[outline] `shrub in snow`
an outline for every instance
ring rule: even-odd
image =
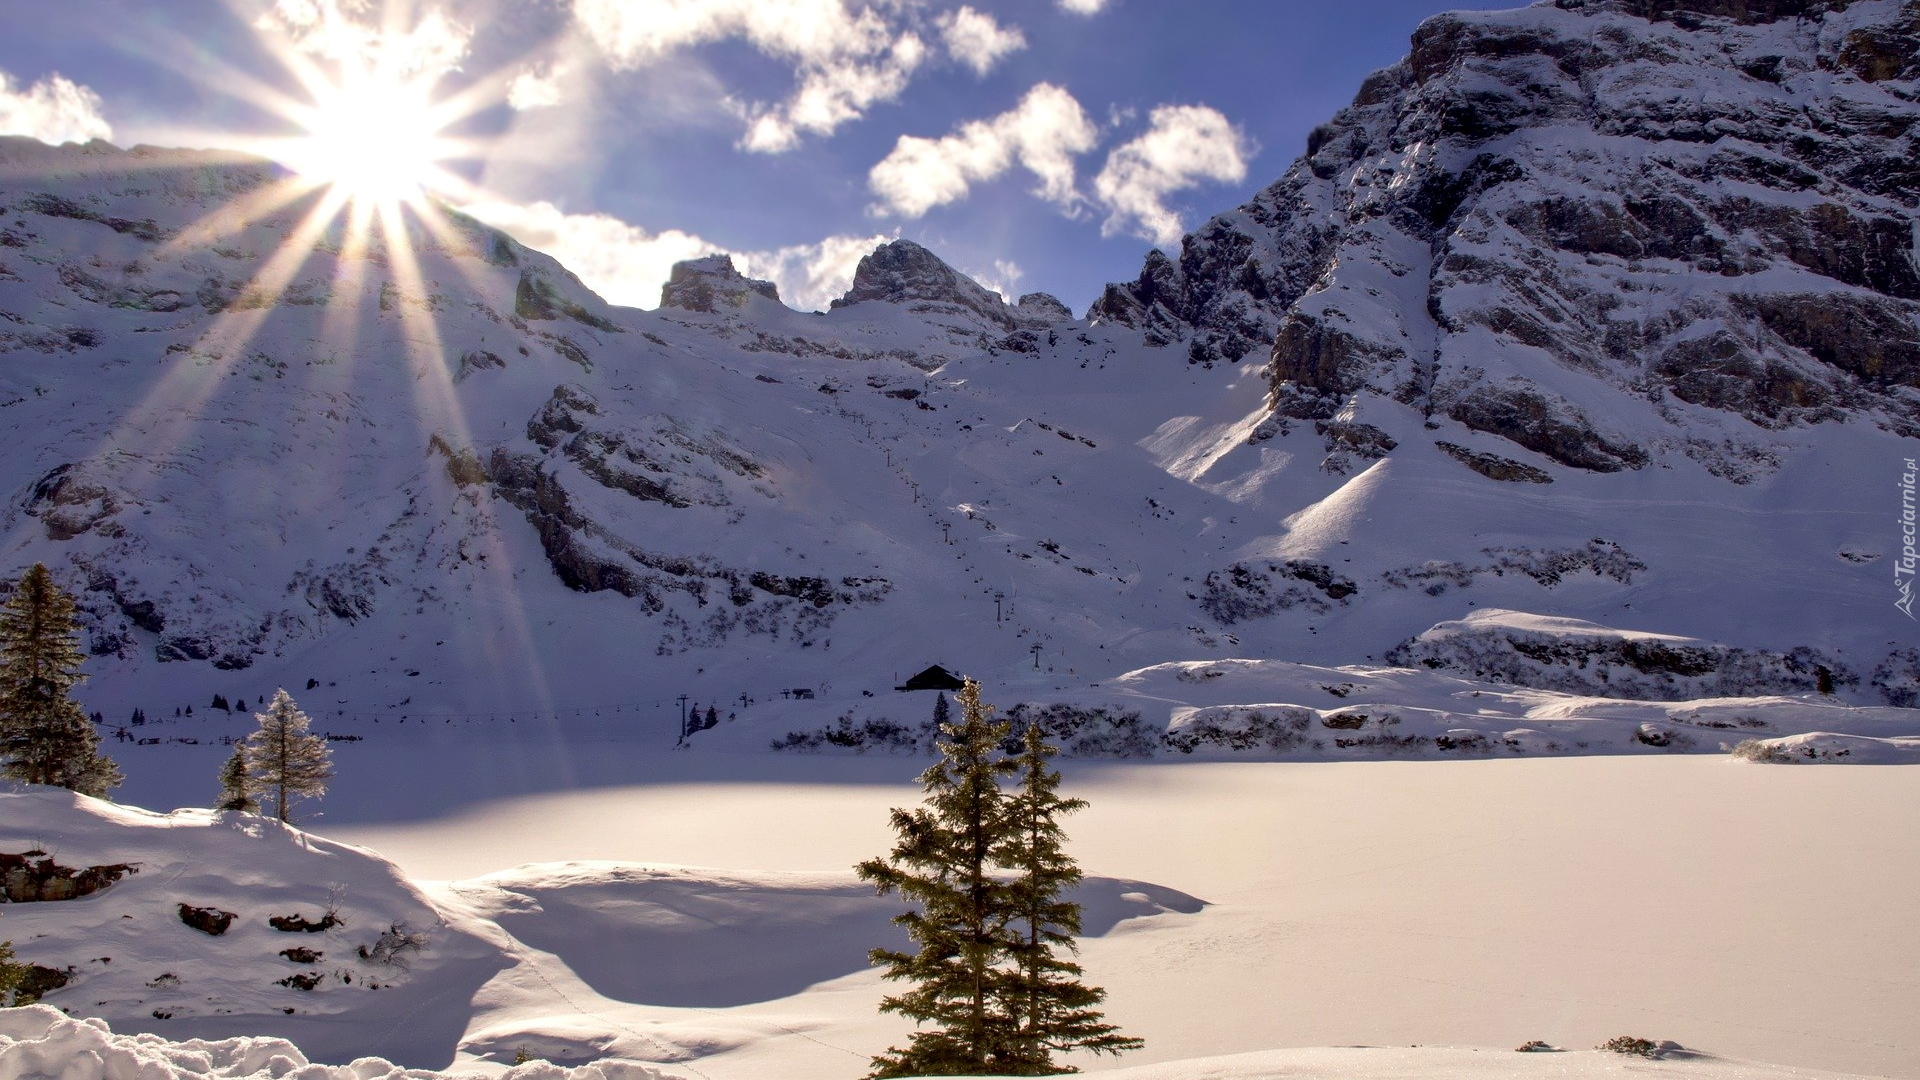
[[[1658,1048],[1652,1041],[1643,1038],[1624,1036],[1617,1036],[1600,1045],[1595,1049],[1629,1055],[1636,1055],[1650,1058],[1655,1056]]]
[[[1029,726],[1037,724],[1049,740],[1058,745],[1066,756],[1084,758],[1145,758],[1153,756],[1164,743],[1164,731],[1147,727],[1139,711],[1061,703],[1048,705],[1021,703],[1007,711],[1012,730],[1001,745],[1008,754],[1017,752]]]
[[[413,956],[425,950],[429,939],[425,933],[412,930],[406,922],[395,922],[380,934],[372,946],[362,945],[356,950],[359,957],[368,962],[396,968],[402,971],[408,970]]]
[[[1784,748],[1770,741],[1755,739],[1748,739],[1729,747],[1723,745],[1734,758],[1746,761],[1780,764],[1791,763],[1794,759]]]
[[[1188,754],[1204,747],[1243,751],[1261,748],[1276,751],[1291,750],[1301,745],[1303,735],[1311,725],[1314,713],[1310,710],[1296,707],[1245,708],[1228,706],[1202,709],[1179,721],[1163,738],[1168,749]]]
[[[930,740],[930,731],[925,725],[911,726],[886,718],[869,718],[856,722],[850,714],[841,717],[830,727],[808,731],[794,731],[770,742],[773,750],[817,751],[825,747],[849,749],[861,754],[871,750],[913,753],[919,752]]]
[[[1695,740],[1689,735],[1650,723],[1642,723],[1634,733],[1634,738],[1637,743],[1651,747],[1675,750],[1690,750],[1696,745]]]
[[[1910,647],[1892,651],[1870,674],[1870,684],[1879,690],[1889,704],[1897,707],[1910,708],[1920,702],[1920,651]]]

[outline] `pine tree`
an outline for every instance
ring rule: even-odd
[[[289,801],[295,797],[322,797],[332,776],[329,750],[324,740],[308,732],[309,720],[283,688],[277,691],[266,712],[254,714],[261,727],[244,741],[249,793],[272,798],[279,821],[288,822]]]
[[[992,857],[1008,826],[1007,800],[999,781],[1012,767],[995,750],[1010,725],[990,719],[991,710],[980,702],[978,684],[968,681],[960,693],[961,721],[942,725],[935,744],[942,758],[919,777],[927,797],[918,809],[893,809],[891,819],[897,838],[890,858],[864,861],[856,870],[882,894],[897,891],[916,907],[893,919],[919,948],[913,953],[874,948],[870,960],[886,967],[885,978],[913,982],[911,990],[885,998],[880,1009],[910,1017],[918,1023],[906,1049],[894,1048],[873,1060],[873,1077],[990,1074],[1007,1060],[1012,1021],[1002,1006],[1003,962],[1018,941],[1011,935],[1008,888],[992,873]]]
[[[86,677],[78,671],[84,659],[77,646],[73,599],[56,585],[44,564],[37,564],[25,573],[0,613],[0,776],[29,783],[59,786],[90,796],[103,796],[122,779],[116,764],[99,754],[99,736],[88,716],[68,695]]]
[[[259,806],[251,786],[245,742],[235,743],[233,751],[220,773],[221,791],[215,808],[223,811],[258,812]]]
[[[944,692],[938,692],[932,716],[926,729],[931,733],[928,742],[928,749],[934,748],[940,733],[949,724],[951,715],[950,706]]]
[[[14,955],[10,941],[0,941],[0,1008],[7,1008],[30,1003],[16,1000],[19,988],[24,984],[28,971],[27,966],[14,961]]]
[[[1042,1075],[1079,1071],[1052,1063],[1052,1052],[1079,1049],[1116,1055],[1143,1046],[1142,1040],[1123,1035],[1094,1008],[1104,1000],[1105,990],[1079,982],[1084,969],[1063,954],[1077,952],[1076,937],[1081,929],[1081,905],[1063,898],[1083,877],[1074,859],[1064,851],[1065,834],[1057,819],[1086,807],[1084,799],[1062,799],[1057,791],[1062,777],[1048,765],[1059,749],[1046,743],[1039,723],[1029,723],[1020,741],[1021,751],[1014,761],[1018,786],[1009,799],[1009,830],[995,860],[1017,875],[1010,885],[1014,923],[1021,939],[1012,952],[1014,971],[1006,983],[1007,1006],[1016,1026],[1004,1071],[1013,1075]]]

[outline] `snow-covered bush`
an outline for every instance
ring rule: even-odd
[[[1914,707],[1920,700],[1920,650],[1909,647],[1892,651],[1870,674],[1870,684],[1881,692],[1886,701],[1893,706],[1907,708]]]
[[[1235,751],[1244,751],[1262,748],[1279,751],[1298,748],[1315,715],[1312,710],[1290,706],[1248,708],[1229,706],[1200,709],[1175,723],[1163,738],[1167,748],[1188,755],[1202,748],[1216,748]]]
[[[1043,704],[1023,702],[1006,711],[1013,728],[1002,746],[1009,753],[1016,753],[1028,726],[1038,724],[1049,742],[1059,747],[1065,756],[1085,758],[1145,758],[1154,756],[1163,744],[1164,733],[1145,724],[1139,711],[1065,703]]]
[[[793,731],[771,741],[771,749],[779,750],[817,751],[828,747],[853,750],[858,753],[880,750],[890,753],[915,753],[931,747],[934,730],[930,722],[912,726],[884,717],[870,718],[857,721],[850,714],[841,716],[831,727],[806,731]]]
[[[1783,747],[1771,741],[1755,739],[1748,739],[1728,747],[1723,745],[1734,758],[1745,761],[1779,764],[1792,763],[1793,757]]]
[[[1858,684],[1860,678],[1834,656],[1803,646],[1780,653],[1741,648],[1703,640],[1621,630],[1582,621],[1487,609],[1462,620],[1440,624],[1390,650],[1384,658],[1394,665],[1458,671],[1477,679],[1572,693],[1653,700],[1821,691]]]
[[[413,956],[425,950],[428,944],[428,937],[425,933],[413,930],[405,921],[392,922],[377,938],[371,946],[362,945],[356,950],[360,958],[374,964],[393,967],[403,971],[409,970]]]

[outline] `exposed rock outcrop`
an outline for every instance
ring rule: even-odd
[[[1088,318],[1129,325],[1201,365],[1265,357],[1275,413],[1326,421],[1356,402],[1386,399],[1510,440],[1574,469],[1637,469],[1668,448],[1688,446],[1689,407],[1743,418],[1766,431],[1863,415],[1902,432],[1920,423],[1920,258],[1920,4],[1907,0],[1561,0],[1518,10],[1441,14],[1418,27],[1406,61],[1370,76],[1349,107],[1311,135],[1303,158],[1276,184],[1189,234],[1176,257],[1150,251],[1136,281],[1109,286]]]
[[[833,310],[864,302],[897,303],[921,314],[948,314],[974,318],[1007,330],[1046,326],[1062,321],[1067,310],[1058,300],[1044,293],[1026,294],[1018,307],[1009,305],[998,295],[951,267],[924,246],[902,238],[882,245],[860,260],[850,290],[830,304]]]
[[[773,282],[747,278],[736,269],[730,255],[718,254],[674,264],[668,281],[662,286],[660,306],[707,313],[743,307],[756,295],[778,303],[781,299]]]

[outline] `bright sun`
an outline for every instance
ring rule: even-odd
[[[450,118],[431,99],[428,81],[400,79],[365,70],[350,73],[335,84],[314,88],[316,101],[294,117],[307,134],[289,141],[282,156],[290,167],[313,182],[332,186],[349,199],[387,205],[416,202],[429,192],[446,190],[454,180],[440,164],[458,155],[458,146],[443,133]]]

